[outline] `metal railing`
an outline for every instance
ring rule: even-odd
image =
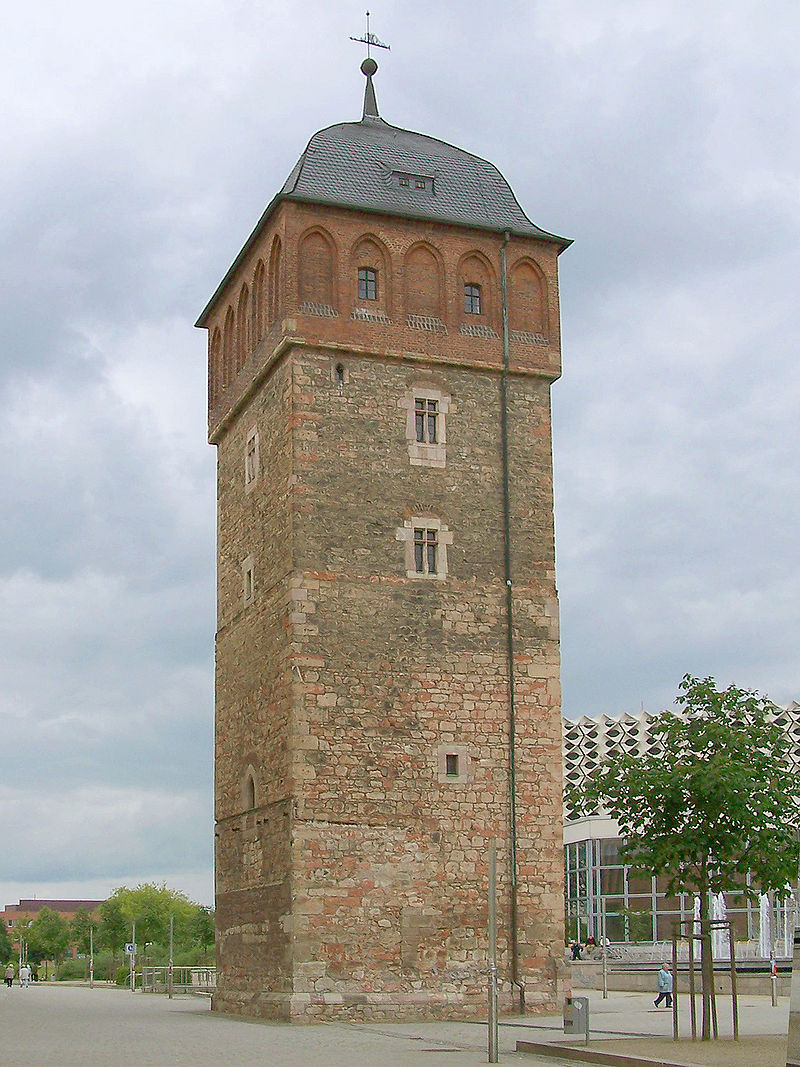
[[[172,983],[173,991],[182,993],[203,992],[212,992],[216,987],[216,967],[176,966],[173,969]],[[158,993],[167,993],[169,988],[169,968],[165,966],[147,966],[142,968],[140,989],[145,992]]]

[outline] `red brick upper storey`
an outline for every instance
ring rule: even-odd
[[[501,259],[502,233],[315,204],[281,201],[198,323],[209,331],[209,437],[214,442],[234,411],[291,342],[380,357],[491,368],[503,365]],[[506,246],[510,371],[555,380],[560,374],[560,328],[557,267],[558,243],[512,234]],[[374,276],[374,287],[363,283],[366,270]]]

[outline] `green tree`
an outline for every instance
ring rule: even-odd
[[[131,938],[132,924],[136,922],[136,942],[142,946],[147,942],[163,945],[168,944],[169,936],[170,915],[174,916],[175,937],[182,941],[186,939],[196,908],[183,893],[170,889],[164,884],[144,883],[133,889],[121,886],[100,906],[101,924],[104,939],[103,944],[110,948],[119,948]],[[110,939],[117,938],[115,945]]]
[[[699,679],[685,675],[676,701],[682,713],[659,716],[650,728],[659,752],[642,756],[621,754],[603,762],[574,796],[578,811],[587,815],[601,807],[617,820],[625,845],[622,856],[635,870],[666,878],[667,895],[693,894],[699,897],[703,1015],[702,1038],[710,1039],[713,977],[708,905],[709,894],[741,889],[752,899],[772,889],[781,898],[797,875],[799,846],[795,832],[800,812],[800,785],[789,768],[789,742],[784,732],[771,722],[772,703],[761,695],[732,686],[718,691],[713,678]]]
[[[94,921],[83,907],[79,907],[74,916],[70,924],[70,937],[76,948],[79,953],[89,953],[90,949],[90,929],[95,925]]]
[[[100,947],[108,950],[114,954],[121,953],[124,945],[130,939],[130,927],[122,910],[122,904],[119,894],[123,891],[119,889],[98,907],[99,918],[98,933],[98,940]]]
[[[192,941],[200,947],[202,953],[201,958],[204,963],[208,948],[214,945],[215,936],[214,925],[214,909],[197,903],[194,907],[194,913],[189,923],[187,932]]]
[[[28,951],[29,959],[35,962],[53,960],[57,966],[63,958],[69,944],[70,936],[69,923],[58,913],[44,906],[39,912],[28,928],[26,938],[29,947]]]
[[[4,965],[12,958],[13,948],[11,940],[8,934],[5,922],[0,923],[0,960]]]

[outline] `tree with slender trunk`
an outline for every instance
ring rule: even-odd
[[[790,769],[790,741],[774,720],[775,706],[762,695],[733,686],[718,691],[713,678],[700,679],[686,675],[679,686],[679,713],[665,713],[654,718],[650,728],[652,751],[646,755],[619,754],[604,761],[579,789],[571,792],[574,809],[585,816],[602,810],[617,820],[624,843],[622,857],[634,870],[664,878],[668,897],[691,893],[699,898],[702,990],[702,1038],[710,1039],[713,974],[709,908],[710,895],[738,889],[754,901],[760,893],[774,891],[777,898],[784,898],[797,875],[799,847],[796,830],[800,808],[800,783]]]

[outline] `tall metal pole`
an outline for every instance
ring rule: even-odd
[[[673,1038],[676,1042],[679,1038],[678,994],[678,932],[673,924],[672,949],[672,1005],[673,1027]]]
[[[89,980],[90,988],[93,988],[94,982],[94,969],[93,946],[93,927],[90,920],[90,951],[89,974]]]
[[[170,934],[169,955],[168,978],[168,996],[170,1000],[173,996],[173,948],[174,926],[174,915],[170,913]]]
[[[602,961],[602,976],[603,988],[602,995],[603,999],[608,999],[608,958],[606,928],[606,900],[602,896],[600,900],[601,912]]]
[[[131,992],[135,992],[135,966],[136,944],[136,937],[135,933],[136,925],[134,920],[132,923],[132,950],[130,958],[130,982]]]
[[[498,1041],[498,1004],[497,949],[496,892],[496,841],[492,838],[489,843],[489,886],[488,909],[489,961],[488,1018],[488,1063],[495,1063],[499,1062]]]

